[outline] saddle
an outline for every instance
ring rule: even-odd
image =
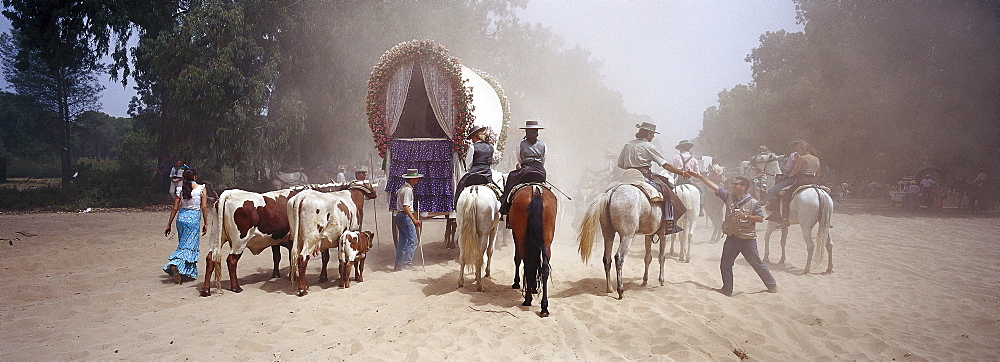
[[[623,172],[621,182],[614,184],[606,189],[605,191],[611,190],[623,185],[631,185],[640,189],[647,197],[650,202],[663,202],[664,200],[662,193],[655,188],[649,183],[645,179],[641,172],[635,169],[628,169]]]
[[[535,186],[539,186],[544,188],[547,190],[551,191],[551,186],[546,182],[539,183],[535,182],[530,182],[526,183],[522,183],[512,187],[510,192],[507,196],[506,202],[509,204],[513,203],[513,198],[516,193],[521,189],[526,187]],[[493,185],[489,185],[495,192],[497,191]]]

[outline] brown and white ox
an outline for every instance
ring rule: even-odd
[[[272,247],[274,266],[272,277],[278,277],[279,244],[291,249],[289,234],[289,220],[287,212],[287,203],[289,198],[306,189],[313,189],[326,192],[350,190],[350,198],[357,207],[362,207],[365,199],[374,199],[376,195],[375,190],[377,186],[367,182],[354,182],[345,184],[337,183],[301,186],[263,193],[258,193],[235,189],[224,191],[214,205],[216,212],[219,238],[211,241],[210,250],[206,257],[206,274],[204,283],[200,291],[201,297],[211,296],[210,281],[214,274],[217,286],[221,291],[221,249],[228,242],[231,248],[227,261],[230,278],[230,290],[238,293],[242,291],[236,273],[238,262],[244,250],[249,249],[255,256],[266,248]],[[327,279],[326,267],[329,260],[329,253],[323,253],[324,264],[320,279],[324,283]]]
[[[351,199],[350,191],[340,191],[329,193],[323,193],[311,190],[305,190],[288,199],[287,212],[289,219],[292,247],[291,256],[291,279],[293,284],[297,281],[297,295],[301,297],[308,293],[308,287],[305,277],[306,268],[310,258],[327,252],[332,248],[340,248],[342,254],[339,258],[341,262],[340,271],[342,280],[349,278],[345,267],[354,258],[344,257],[344,238],[352,236],[349,232],[361,230],[358,218],[358,209]],[[356,250],[352,246],[347,247]],[[357,249],[361,246],[356,244]]]

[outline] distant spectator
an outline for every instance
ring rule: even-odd
[[[338,174],[336,175],[335,182],[340,183],[346,183],[347,181],[345,173],[346,173],[346,167],[340,165]]]
[[[907,189],[904,195],[902,205],[903,210],[911,210],[916,209],[920,195],[921,190],[919,185],[913,182]]]
[[[921,191],[921,195],[922,205],[929,209],[932,207],[933,196],[931,188],[937,183],[928,175],[925,175],[923,179],[919,183]]]
[[[184,176],[184,172],[187,168],[184,164],[180,158],[175,161],[174,167],[170,171],[170,177],[171,181],[170,190],[169,190],[171,195],[175,195],[180,187],[181,187]]]
[[[163,193],[170,194],[170,188],[171,180],[170,176],[172,164],[171,156],[165,155],[162,159],[158,164],[156,170],[156,181],[159,191]]]

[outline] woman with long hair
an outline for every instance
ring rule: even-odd
[[[186,278],[193,279],[198,277],[197,263],[199,256],[200,238],[197,227],[206,219],[206,223],[201,229],[201,236],[207,232],[207,194],[205,190],[205,185],[197,183],[197,173],[193,170],[189,169],[184,171],[182,184],[175,194],[173,208],[164,235],[169,236],[174,218],[177,217],[178,240],[177,250],[168,257],[168,263],[162,268],[166,273],[172,276],[175,283],[179,284]]]

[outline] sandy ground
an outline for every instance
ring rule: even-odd
[[[901,215],[888,210],[840,208],[833,221],[835,273],[800,275],[807,254],[800,233],[789,236],[787,263],[769,265],[782,291],[770,295],[742,258],[735,265],[735,295],[729,298],[710,290],[721,285],[718,266],[722,243],[709,243],[706,222],[697,228],[692,263],[666,262],[666,285],[641,286],[644,250],[642,244],[632,246],[624,272],[626,291],[623,301],[604,293],[604,276],[599,254],[586,264],[577,256],[574,223],[561,222],[553,249],[553,279],[550,285],[551,318],[538,317],[539,306],[522,307],[519,291],[510,289],[513,276],[512,246],[495,252],[492,277],[485,281],[487,292],[477,292],[469,275],[465,287],[457,290],[457,251],[443,248],[441,223],[430,223],[424,230],[426,270],[391,272],[393,252],[387,213],[380,211],[380,244],[369,256],[365,281],[343,290],[332,283],[317,284],[318,262],[309,264],[310,295],[296,298],[287,279],[270,279],[270,253],[242,256],[239,273],[245,292],[198,297],[200,281],[175,285],[160,269],[176,246],[176,236],[162,237],[168,211],[0,215],[0,238],[21,238],[0,246],[0,360],[180,360],[184,359],[297,360],[362,358],[373,360],[596,360],[619,359],[736,360],[738,352],[753,360],[998,360],[1000,352],[1000,218],[929,214]],[[772,260],[777,260],[781,252],[772,245]],[[282,275],[287,275],[287,262],[282,262]],[[366,229],[375,230],[369,219]]]

